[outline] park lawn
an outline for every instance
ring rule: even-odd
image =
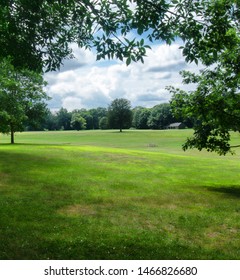
[[[192,134],[192,130],[162,131],[140,131],[130,130],[122,133],[111,131],[28,132],[16,134],[16,145],[8,145],[9,137],[0,135],[0,259],[240,259],[240,152],[236,150],[236,154],[222,157],[212,153],[193,151],[182,152],[181,145],[186,137]],[[240,135],[233,134],[233,143],[237,144]]]

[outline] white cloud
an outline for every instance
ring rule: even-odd
[[[166,102],[170,99],[170,95],[164,88],[169,85],[181,85],[181,78],[178,73],[180,70],[187,69],[195,70],[196,64],[188,65],[186,64],[177,43],[170,46],[164,45],[153,46],[153,49],[148,51],[144,64],[140,63],[134,63],[127,67],[125,64],[117,61],[109,62],[96,62],[93,53],[80,49],[73,45],[76,61],[68,61],[60,72],[50,73],[46,74],[46,79],[49,83],[47,90],[48,94],[54,98],[50,102],[51,107],[63,107],[69,110],[84,108],[95,108],[99,106],[107,107],[112,100],[116,98],[126,98],[130,100],[133,106],[139,106],[151,107],[162,102]],[[56,104],[54,106],[54,100],[56,100]]]
[[[67,97],[63,99],[62,106],[63,108],[67,108],[70,112],[71,111],[75,109],[83,108],[84,107],[84,103],[83,105],[81,98],[73,97]]]

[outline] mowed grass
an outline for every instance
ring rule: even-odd
[[[16,145],[9,145],[9,136],[0,136],[0,259],[182,259],[240,259],[240,151],[236,149],[236,154],[220,157],[214,153],[200,152],[194,150],[183,152],[181,146],[187,136],[191,135],[192,130],[162,131],[139,131],[129,130],[122,133],[115,131],[28,132],[16,134]],[[233,134],[233,143],[237,144],[240,139],[239,134]]]

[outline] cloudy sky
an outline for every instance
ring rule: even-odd
[[[112,100],[119,98],[126,98],[131,101],[132,107],[138,106],[151,107],[155,105],[169,101],[171,97],[165,87],[170,85],[178,87],[182,87],[179,71],[186,69],[187,70],[196,71],[197,67],[194,63],[190,64],[185,63],[184,59],[179,49],[180,45],[176,43],[170,46],[162,44],[152,46],[152,50],[147,50],[147,56],[144,63],[132,63],[129,67],[123,62],[114,60],[112,61],[96,61],[96,55],[92,52],[80,49],[75,45],[72,46],[76,58],[73,60],[66,60],[60,71],[56,72],[46,73],[45,78],[48,83],[47,90],[48,95],[53,98],[49,103],[49,108],[56,111],[62,107],[70,110],[83,108],[87,109],[101,107],[108,107]]]

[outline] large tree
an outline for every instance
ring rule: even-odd
[[[133,109],[133,122],[132,120],[133,127],[137,128],[138,129],[147,129],[149,128],[148,123],[148,119],[151,113],[151,110],[147,108],[139,107],[137,107]]]
[[[71,113],[66,110],[68,109],[62,108],[56,113],[56,115],[58,128],[64,130],[70,130],[71,128],[71,121],[72,115]]]
[[[132,56],[139,60],[146,53],[143,44],[137,46],[134,42],[118,39],[116,42],[116,38],[120,38],[119,31],[125,36],[133,27],[131,23],[133,14],[129,1],[116,1],[94,0],[85,1],[65,0],[40,0],[36,1],[28,0],[0,0],[0,57],[12,56],[14,67],[27,68],[36,71],[47,70],[45,71],[55,70],[59,68],[64,59],[72,57],[72,51],[70,43],[75,42],[81,47],[89,48],[94,47],[98,51],[97,59],[115,56],[120,59]]]
[[[45,85],[42,75],[28,70],[22,70],[20,71],[16,70],[9,59],[4,59],[0,64],[0,132],[5,133],[11,133],[11,143],[14,144],[14,133],[17,131],[22,131],[24,128],[24,124],[27,120],[29,124],[33,125],[43,117],[46,112],[46,104],[45,102],[48,98],[43,89]]]
[[[172,114],[170,104],[166,103],[165,103],[154,106],[153,109],[152,107],[151,113],[148,119],[148,126],[153,129],[164,129],[171,123],[175,121],[175,120]]]
[[[232,148],[230,140],[231,135],[231,131],[240,131],[240,52],[239,5],[238,1],[225,1],[208,1],[201,16],[203,21],[201,32],[197,40],[195,34],[192,35],[194,44],[190,47],[195,49],[195,56],[200,58],[205,67],[198,73],[192,73],[185,71],[181,72],[184,84],[193,84],[194,91],[187,92],[177,88],[169,87],[170,92],[174,93],[171,103],[175,115],[182,118],[189,118],[194,120],[194,135],[188,139],[183,146],[184,150],[188,148],[206,149],[209,151],[215,151],[221,155],[232,152]]]
[[[110,128],[118,128],[122,133],[122,129],[125,128],[130,128],[132,120],[132,117],[131,104],[129,100],[122,98],[118,99],[113,100],[109,106],[108,111],[108,123]]]
[[[76,111],[72,113],[71,125],[73,129],[77,130],[79,130],[77,131],[86,129],[86,125],[87,123],[85,119],[85,118],[82,117],[81,113],[80,113]]]
[[[54,70],[59,67],[63,59],[71,57],[72,50],[69,43],[77,42],[80,47],[95,47],[98,59],[115,57],[121,60],[127,57],[127,64],[134,60],[142,60],[146,52],[146,46],[142,38],[128,40],[133,33],[147,36],[150,41],[162,40],[170,44],[177,38],[183,39],[183,53],[187,61],[196,61],[200,60],[208,65],[219,60],[219,56],[227,47],[229,51],[232,44],[232,38],[239,35],[239,1],[235,0],[142,0],[90,0],[86,1],[64,0],[40,0],[36,1],[26,0],[1,0],[0,5],[0,42],[1,46],[0,57],[12,56],[14,65],[20,67],[27,66],[35,70],[40,69]]]
[[[70,58],[72,53],[70,43],[75,42],[81,47],[95,48],[97,55],[97,59],[115,57],[122,60],[126,57],[128,65],[131,61],[142,60],[146,53],[146,44],[142,38],[132,40],[132,34],[148,36],[149,41],[162,40],[169,44],[179,37],[184,40],[183,53],[188,61],[206,60],[213,58],[218,61],[217,53],[222,50],[227,43],[226,33],[233,27],[232,20],[239,16],[239,5],[237,0],[203,0],[199,1],[179,0],[108,0],[90,0],[86,1],[64,0],[40,0],[36,1],[26,0],[1,0],[0,5],[0,42],[1,46],[0,57],[12,56],[15,66],[41,70],[54,70],[58,68],[65,58]]]

